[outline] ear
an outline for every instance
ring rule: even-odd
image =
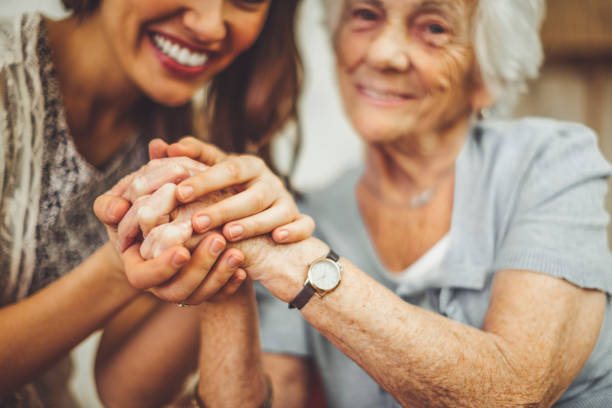
[[[483,109],[491,107],[494,103],[495,99],[492,92],[490,91],[481,75],[480,70],[476,69],[474,75],[473,73],[472,88],[470,98],[470,103],[474,112],[478,112]]]

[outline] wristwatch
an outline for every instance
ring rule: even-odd
[[[343,268],[339,261],[339,257],[331,248],[329,252],[325,257],[319,258],[310,263],[304,287],[296,297],[289,304],[289,308],[295,308],[299,309],[303,308],[315,293],[319,296],[322,297],[331,292],[338,286],[341,280],[341,275]]]

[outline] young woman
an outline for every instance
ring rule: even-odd
[[[134,244],[120,257],[91,210],[95,198],[147,161],[147,143],[156,136],[171,141],[189,133],[207,138],[230,150],[257,152],[266,157],[268,138],[294,115],[298,80],[298,66],[292,32],[296,0],[159,0],[64,0],[64,4],[73,13],[62,21],[52,21],[34,13],[0,23],[0,213],[0,406],[73,406],[65,385],[69,374],[68,352],[93,331],[100,328],[147,289],[167,300],[182,302],[201,287],[199,299],[232,294],[242,281],[235,258],[222,254],[226,240],[218,233],[209,235],[192,254],[180,246],[170,247],[157,258],[144,262]],[[263,188],[277,197],[265,208],[247,205],[238,211],[221,203],[222,215],[210,221],[219,225],[258,213],[265,221],[244,230],[242,237],[264,233],[298,219],[298,211],[279,182],[264,165],[243,180],[245,193]],[[174,182],[188,176],[199,168],[183,160],[175,164]],[[303,222],[304,228],[288,228],[284,238],[287,243],[313,227]],[[219,163],[218,172],[251,159],[237,156]],[[196,93],[207,86],[207,100],[199,110],[191,103]],[[126,203],[104,209],[103,199],[99,204],[111,217],[123,215]],[[254,202],[252,193],[244,202]],[[193,126],[196,118],[202,126]]]

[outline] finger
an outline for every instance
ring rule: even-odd
[[[117,227],[117,247],[120,252],[124,252],[135,240],[139,233],[137,214],[139,205],[136,203],[132,206],[131,206],[123,218],[119,223]]]
[[[247,277],[247,273],[244,269],[238,268],[227,284],[221,289],[222,290],[207,301],[212,302],[220,302],[225,300],[235,294]]]
[[[223,235],[232,242],[268,233],[280,225],[285,225],[294,221],[299,213],[297,208],[291,199],[281,199],[265,210],[260,212],[252,211],[248,214],[255,214],[227,224],[223,227]],[[242,193],[231,198],[239,197],[242,194],[247,193],[250,189]],[[213,206],[205,211],[208,213]],[[229,201],[230,199],[224,200]]]
[[[118,224],[118,247],[120,251],[125,250],[141,232],[141,222],[147,235],[154,226],[155,227],[160,219],[174,209],[176,202],[174,193],[176,186],[173,184],[167,183],[151,195],[143,196],[137,199]],[[191,234],[191,226],[189,221],[189,229],[188,234]],[[148,253],[149,244],[146,247]],[[189,239],[188,235],[185,239]],[[177,242],[172,245],[179,243]]]
[[[181,182],[177,191],[177,198],[182,202],[189,202],[206,194],[232,186],[250,181],[262,174],[267,168],[262,160],[254,156],[242,155],[244,156],[232,156],[210,167],[202,173]]]
[[[192,218],[192,222],[195,232],[201,232],[222,225],[230,221],[241,219],[265,210],[274,202],[275,198],[267,189],[266,183],[256,183],[248,189],[242,192],[224,199],[207,207],[203,210],[199,210],[195,212]],[[293,221],[290,219],[274,225],[270,228]],[[233,238],[237,238],[242,233],[236,232]],[[235,229],[239,229],[239,224]]]
[[[176,184],[199,172],[204,171],[207,167],[200,163],[186,158],[175,158],[171,159],[167,158],[153,161],[143,169],[138,171],[132,179],[123,196],[132,202],[143,196],[151,193],[167,183],[171,183]]]
[[[217,233],[210,233],[198,246],[193,253],[190,261],[169,281],[153,289],[152,292],[161,299],[176,303],[197,304],[189,302],[190,297],[204,281],[216,262],[226,245],[225,241],[221,235]]]
[[[127,279],[132,286],[138,289],[145,290],[162,284],[174,276],[191,258],[190,252],[180,246],[173,247],[168,249],[158,257],[150,260],[144,260],[140,255],[140,245],[136,244],[129,247],[122,255],[122,259],[124,263]]]
[[[231,248],[225,251],[211,272],[207,275],[205,280],[187,300],[187,304],[199,304],[211,298],[220,292],[228,283],[244,261],[244,256],[241,251],[235,248]]]
[[[295,221],[283,226],[275,228],[272,232],[272,238],[277,243],[292,243],[301,241],[312,236],[315,229],[315,222],[309,215],[299,214],[295,220]]]
[[[141,246],[141,256],[145,259],[151,259],[157,257],[167,249],[174,246],[181,245],[188,240],[192,234],[191,224],[183,222],[171,222],[173,223],[163,224],[155,227],[144,240]]]
[[[150,159],[157,159],[161,158],[168,157],[167,152],[168,146],[169,146],[166,142],[158,138],[151,141],[148,146],[149,153]]]
[[[185,137],[178,142],[169,146],[168,153],[169,157],[185,156],[199,161],[208,165],[212,165],[216,164],[227,157],[227,154],[212,144],[206,143],[193,137]]]
[[[127,190],[127,189],[132,182],[133,178],[134,178],[136,173],[132,173],[124,177],[107,192],[107,194],[112,195],[119,196],[123,196]]]
[[[109,194],[104,194],[97,198],[94,203],[94,213],[101,222],[107,225],[114,225],[120,222],[131,206],[130,202],[120,197]]]
[[[137,223],[145,237],[153,228],[159,224],[162,219],[175,209],[175,207],[179,204],[175,197],[176,184],[170,183],[165,184],[152,194],[140,207],[137,212]]]

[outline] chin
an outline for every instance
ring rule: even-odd
[[[178,107],[190,102],[195,92],[177,92],[176,90],[170,91],[172,90],[165,91],[158,89],[148,92],[144,92],[148,97],[157,103],[169,107]]]
[[[379,143],[392,142],[400,139],[407,134],[411,133],[412,126],[407,126],[407,123],[398,123],[397,118],[387,118],[373,117],[369,115],[358,115],[352,118],[351,122],[355,130],[362,140],[367,143]]]

